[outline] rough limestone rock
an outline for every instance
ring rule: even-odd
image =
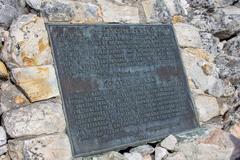
[[[162,141],[161,140],[160,146],[168,150],[173,151],[175,148],[176,143],[177,145],[177,141],[176,137],[172,136],[174,135],[170,135],[167,137]]]
[[[174,24],[174,26],[176,34],[180,47],[188,47],[197,48],[201,48],[201,37],[200,37],[198,29],[191,25],[184,23],[176,23],[178,24]]]
[[[195,101],[195,102],[198,115],[200,122],[205,122],[213,118],[214,117],[218,116],[220,113],[219,107],[217,102],[216,98],[206,95],[198,95],[194,97]]]
[[[238,1],[236,0],[214,0],[215,6],[218,7],[224,7],[229,6],[233,4],[234,4],[234,2]]]
[[[153,153],[154,152],[154,148],[152,146],[148,145],[141,145],[143,146],[139,146],[131,149],[130,151],[131,153],[134,152],[140,153],[143,157],[147,155],[149,155]]]
[[[234,89],[232,85],[228,82],[227,81],[225,82],[218,78],[218,72],[215,65],[210,61],[212,61],[210,56],[206,52],[202,52],[202,50],[185,48],[187,49],[182,50],[182,57],[188,78],[192,80],[193,81],[195,86],[205,92],[217,97],[224,96],[229,96],[233,94],[234,94]]]
[[[2,78],[7,79],[9,75],[8,71],[5,65],[1,60],[0,62],[0,78]]]
[[[144,160],[142,155],[141,154],[136,152],[131,152],[133,153],[124,153],[124,157],[128,160]]]
[[[190,6],[196,8],[213,8],[214,6],[214,0],[187,0]]]
[[[199,12],[195,12],[191,21],[191,24],[195,26],[200,29],[200,31],[204,32],[208,32],[213,34],[221,40],[224,40],[229,38],[239,32],[240,28],[240,14],[235,14],[236,11],[232,12],[232,9],[228,10],[224,10],[226,11],[220,10],[216,10],[216,11],[212,13],[204,12],[204,13],[200,11]]]
[[[205,50],[209,53],[215,57],[221,53],[222,53],[223,46],[221,42],[220,44],[220,40],[216,37],[215,38],[212,34],[205,32],[204,32],[200,33],[200,34],[202,42],[203,49]]]
[[[222,54],[218,56],[217,56],[215,60],[216,64],[220,71],[220,77],[223,78],[229,79],[230,81],[233,85],[237,85],[240,84],[240,57],[238,57],[230,56],[226,54]]]
[[[167,150],[164,148],[158,146],[156,147],[155,148],[155,160],[162,160],[163,159],[169,154]]]
[[[20,5],[20,1],[12,0],[0,0],[0,26],[5,27],[3,28],[8,28],[11,24],[14,19],[23,12]]]
[[[8,151],[8,149],[7,145],[2,145],[4,146],[0,146],[0,155],[2,155]],[[0,159],[1,159],[1,158],[0,157]]]
[[[63,134],[54,134],[52,135],[42,136],[29,139],[20,139],[10,140],[8,144],[9,152],[10,156],[12,160],[27,160],[25,159],[31,160],[36,159],[41,160],[39,159],[46,160],[71,160],[71,153],[70,144],[67,135]]]
[[[187,160],[184,154],[180,152],[178,152],[173,154],[172,154],[167,157],[166,160]]]
[[[19,137],[31,136],[35,135],[48,134],[59,132],[63,132],[65,129],[65,121],[63,113],[61,104],[52,102],[40,102],[38,103],[34,103],[25,107],[24,107],[9,111],[3,114],[2,120],[7,132],[10,136],[14,138]]]
[[[225,160],[229,159],[234,160],[239,157],[240,153],[240,140],[236,138],[230,134],[225,132],[220,129],[215,129],[206,136],[201,139],[195,140],[197,141],[186,142],[182,142],[178,144],[177,148],[182,152],[183,152],[187,159],[188,160],[217,160]]]
[[[230,131],[232,135],[233,135],[239,139],[240,139],[240,122],[237,123],[231,127]]]
[[[204,32],[215,33],[219,32],[222,28],[221,20],[223,16],[223,13],[219,11],[215,12],[211,15],[207,15],[209,14],[204,12],[204,15],[200,10],[199,12],[195,12],[195,15],[194,13],[191,22],[191,24],[195,26],[200,29],[200,31]]]
[[[164,1],[165,0],[156,1],[158,0],[144,0],[146,1],[142,1],[142,4],[147,21],[148,22],[152,22],[169,23],[171,20],[171,15]]]
[[[102,9],[103,17],[104,22],[117,22],[134,23],[139,23],[140,17],[139,18],[138,8],[126,5],[118,5],[107,0],[97,0],[97,1]]]
[[[3,127],[1,125],[0,128],[0,146],[2,146],[6,144],[7,140],[6,132],[5,131]]]
[[[48,0],[42,0],[41,6],[40,8],[42,15],[48,19],[48,21],[64,21],[76,23],[95,23],[102,22],[102,15],[101,10],[97,5],[90,3],[85,3],[77,1],[70,0],[66,1],[62,0],[52,0],[54,1]],[[36,6],[33,6],[37,9],[39,8],[39,4],[37,4],[41,2],[37,2]],[[32,1],[31,5],[33,5],[33,1],[31,0]]]
[[[52,60],[51,49],[49,45],[48,37],[43,18],[37,17],[37,16],[33,14],[29,14],[27,15],[23,15],[18,18],[13,24],[10,29],[10,38],[12,43],[10,53],[7,53],[10,55],[9,59],[4,59],[7,64],[11,62],[11,65],[7,65],[11,68],[13,66],[21,67],[26,66],[32,66],[50,64],[52,63]]]
[[[115,151],[111,151],[111,152],[104,153],[102,154],[94,155],[86,157],[80,157],[73,159],[76,160],[127,160],[126,157],[125,157],[120,153]]]
[[[59,92],[55,73],[54,69],[52,65],[43,65],[45,66],[41,66],[22,68],[14,68],[12,71],[12,75],[15,82],[25,93],[32,103],[33,102],[51,98],[54,97],[59,96]]]
[[[19,89],[14,85],[8,81],[1,84],[0,101],[0,114],[1,114],[12,109],[27,105],[27,104],[31,103],[29,101]]]
[[[225,43],[224,48],[225,54],[227,54],[231,56],[238,57],[240,58],[240,33],[239,35],[231,39]]]

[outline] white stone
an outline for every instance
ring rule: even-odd
[[[7,152],[8,150],[7,145],[2,145],[4,146],[0,146],[0,155],[1,155]],[[1,157],[0,159],[1,160]]]
[[[59,92],[58,87],[55,71],[52,65],[46,65],[42,66],[30,67],[20,68],[16,68],[12,69],[12,76],[16,84],[24,91],[26,95],[30,100],[32,102],[48,99],[54,97],[59,96]]]
[[[45,26],[44,19],[37,16],[38,15],[30,14],[26,14],[28,15],[23,15],[19,17],[18,18],[11,26],[10,31],[10,36],[12,43],[10,53],[9,53],[11,57],[9,60],[11,61],[6,61],[7,63],[11,63],[18,67],[29,66],[34,66],[41,65],[52,64],[52,60],[51,49],[49,45],[48,37],[47,32]]]
[[[135,152],[139,153],[143,156],[150,154],[152,154],[154,152],[154,148],[152,146],[148,145],[141,145],[143,146],[139,146],[131,149],[130,152]]]
[[[5,144],[6,144],[7,140],[6,132],[5,131],[3,127],[1,125],[0,127],[0,146],[1,146]]]
[[[167,160],[187,160],[184,154],[180,152],[178,152],[178,153],[170,155],[170,156],[165,159]]]
[[[167,150],[164,148],[157,146],[155,149],[155,160],[161,160],[167,156],[169,154]]]
[[[133,153],[124,153],[124,157],[128,160],[144,160],[142,155],[141,154],[136,152],[131,152]]]
[[[103,17],[104,22],[118,22],[135,23],[139,23],[140,18],[139,17],[138,12],[138,8],[136,7],[127,6],[127,5],[122,6],[115,4],[110,1],[106,0],[97,0],[97,1],[100,5],[102,9]]]
[[[176,143],[177,145],[177,140],[175,136],[171,135],[170,135],[167,137],[162,141],[161,141],[160,145],[164,148],[168,150],[173,151],[175,148]]]
[[[199,95],[195,96],[195,102],[198,115],[199,119],[201,122],[205,122],[213,118],[214,117],[218,116],[220,113],[219,107],[217,102],[216,98],[213,97],[208,95]]]
[[[8,143],[9,153],[12,160],[25,160],[27,159],[32,160],[36,159],[37,160],[72,160],[70,144],[67,135],[63,134],[54,134],[50,135],[38,137],[26,139],[18,139],[10,140]]]
[[[26,0],[26,3],[32,8],[36,10],[40,10],[41,8],[41,7],[43,0]]]
[[[178,40],[179,45],[182,47],[188,47],[197,48],[201,48],[201,38],[199,34],[199,30],[193,26],[185,23],[176,23],[174,25],[176,36]]]
[[[3,114],[2,120],[8,134],[13,138],[31,136],[39,135],[44,134],[49,134],[58,132],[62,132],[65,130],[65,126],[66,126],[64,117],[61,104],[54,102],[41,102],[37,103],[34,103],[28,106],[9,111]]]

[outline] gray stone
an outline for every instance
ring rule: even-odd
[[[221,45],[220,41],[216,36],[215,38],[212,34],[205,32],[204,32],[200,33],[200,34],[202,42],[203,49],[204,49],[208,52],[215,57],[216,56],[220,54],[221,52],[222,54],[223,45]]]
[[[155,160],[162,160],[163,159],[169,154],[167,150],[164,148],[157,146],[155,149]]]
[[[24,106],[30,103],[29,101],[19,89],[14,85],[10,82],[8,81],[1,84],[1,90],[2,92],[0,94],[0,114],[1,114],[12,109],[22,107],[20,106]]]
[[[175,136],[171,135],[169,135],[169,136],[165,138],[165,139],[161,141],[160,146],[168,150],[173,151],[175,148],[176,143],[177,145],[177,140]]]
[[[225,53],[231,56],[238,57],[240,58],[240,33],[239,35],[231,39],[225,43],[224,49]]]
[[[40,160],[70,160],[72,159],[71,154],[71,150],[69,141],[67,135],[63,134],[55,134],[51,135],[43,136],[33,138],[25,139],[19,139],[9,140],[8,144],[9,152],[10,156],[12,160],[35,160],[33,159]]]
[[[133,153],[124,153],[124,157],[128,160],[144,160],[142,155],[141,154],[136,152],[131,152]]]
[[[0,0],[0,26],[5,27],[3,28],[8,28],[11,24],[14,19],[18,17],[17,16],[23,13],[23,10],[21,8],[21,4],[20,2],[22,1],[12,0]]]
[[[236,0],[214,0],[215,6],[218,7],[224,7],[232,5],[235,1],[236,3]]]
[[[171,17],[175,15],[187,15],[188,13],[187,11],[188,5],[186,1],[187,0],[177,0],[179,1],[171,0],[146,0],[141,2],[145,13],[146,19],[147,17],[147,22],[156,22],[167,23],[171,22]]]
[[[191,25],[184,23],[178,23],[174,25],[174,27],[176,32],[176,36],[178,40],[180,47],[188,47],[197,48],[201,48],[201,37],[200,37],[198,29]]]
[[[226,54],[222,54],[218,56],[217,55],[216,60],[215,58],[216,64],[220,71],[220,77],[223,78],[229,79],[230,81],[233,85],[237,85],[240,84],[240,78],[239,80],[240,70],[240,58],[232,56],[230,56]]]
[[[195,7],[200,8],[213,8],[214,6],[214,0],[187,0],[191,7],[197,8]]]
[[[95,23],[102,22],[102,13],[100,7],[94,4],[90,3],[85,3],[77,1],[70,0],[66,1],[62,0],[42,0],[41,7],[41,11],[42,15],[48,19],[48,21],[55,21],[53,22],[60,21],[65,21],[77,23]],[[35,7],[37,10],[39,7],[39,3],[38,1]],[[34,2],[30,3],[33,4],[33,3]]]
[[[6,133],[3,127],[1,125],[0,127],[0,146],[5,145],[7,141],[7,138]]]
[[[130,152],[133,153],[131,152],[136,152],[141,154],[143,156],[150,154],[152,154],[154,152],[154,148],[152,146],[148,145],[141,145],[143,146],[139,146],[131,149]]]
[[[224,15],[225,14],[219,11],[215,12],[211,15],[208,15],[208,13],[206,13],[200,10],[196,10],[192,15],[192,17],[191,24],[195,26],[200,29],[200,31],[204,32],[215,33],[221,30],[222,28],[221,20]]]
[[[60,104],[56,102],[40,102],[38,103],[34,103],[25,107],[15,109],[7,112],[3,114],[2,120],[7,132],[8,133],[10,137],[14,138],[21,137],[38,135],[45,134],[49,134],[59,132],[63,132],[65,129],[65,121],[63,113],[61,104]]]
[[[148,22],[154,22],[167,23],[171,22],[171,15],[164,1],[162,0],[159,1],[155,0],[144,0],[146,1],[142,1],[142,5],[144,10],[147,21]]]

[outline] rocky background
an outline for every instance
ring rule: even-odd
[[[50,46],[44,22],[93,23],[106,23],[110,22],[125,23],[173,23],[181,49],[182,58],[184,62],[201,127],[193,131],[177,135],[170,135],[164,139],[141,146],[133,146],[121,151],[114,151],[100,155],[81,158],[77,160],[211,160],[240,160],[240,33],[240,0],[234,0],[0,0],[0,87],[0,112],[1,116],[0,139],[0,160],[72,160],[69,141],[65,131],[65,123],[54,70]]]

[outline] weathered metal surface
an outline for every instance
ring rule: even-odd
[[[176,133],[194,128],[198,125],[194,112],[193,105],[190,95],[180,55],[172,26],[168,25],[59,25],[49,24],[47,26],[51,41],[62,99],[64,104],[65,114],[68,126],[68,130],[74,156],[83,156],[143,143],[159,139],[171,133]]]

